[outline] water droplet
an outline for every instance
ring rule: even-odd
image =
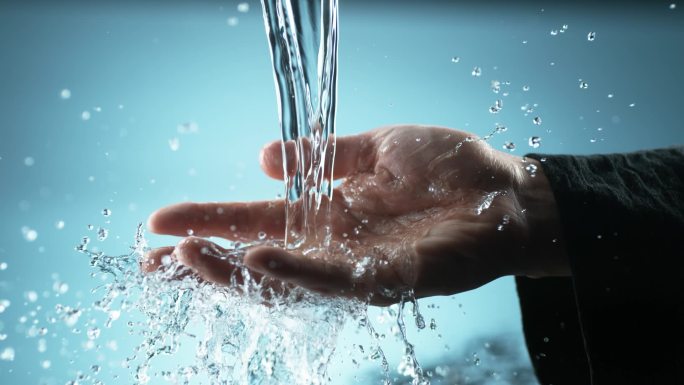
[[[261,231],[257,234],[259,240],[263,240],[266,239],[267,235],[265,232]]]
[[[81,119],[84,121],[88,121],[91,117],[91,113],[88,111],[83,111],[81,114]]]
[[[568,24],[564,24],[562,27],[562,31],[566,31],[569,27],[569,26]]]
[[[558,30],[551,30],[550,33],[550,35],[555,36],[558,34]]]
[[[199,131],[199,127],[197,123],[193,122],[184,122],[186,123],[179,124],[177,127],[177,132],[181,134],[193,134],[198,132]]]
[[[594,32],[589,32],[587,35],[587,40],[590,41],[594,41],[596,37],[596,33]]]
[[[0,354],[0,360],[7,361],[14,361],[15,357],[15,352],[13,348],[11,347],[6,347]]]
[[[480,359],[476,353],[473,353],[473,362],[475,366],[479,366],[481,362]]]
[[[500,112],[503,107],[503,105],[502,100],[496,100],[495,104],[489,108],[489,112],[493,114],[496,114]]]
[[[495,132],[498,133],[502,133],[507,131],[509,129],[506,126],[497,124],[495,127]]]
[[[497,94],[500,92],[501,88],[501,82],[497,80],[492,80],[491,83],[491,88],[493,92]]]
[[[88,230],[93,230],[94,228],[95,227],[91,224],[88,224],[87,227]]]
[[[63,294],[67,293],[69,289],[69,285],[65,282],[55,281],[53,284],[53,290],[59,294]]]
[[[30,302],[36,302],[38,298],[38,294],[34,291],[29,291],[25,293],[25,295],[26,299]]]
[[[510,151],[514,151],[516,147],[514,143],[509,141],[506,141],[503,146],[503,148]]]
[[[41,367],[44,369],[49,369],[51,366],[51,361],[49,360],[45,360],[41,361]]]
[[[0,265],[0,271],[3,271],[7,269],[8,268],[8,264],[5,262],[1,262]]]
[[[65,226],[65,222],[62,220],[60,220],[55,223],[55,228],[59,230],[63,229]]]
[[[226,22],[228,26],[229,26],[233,27],[238,25],[239,23],[239,19],[236,17],[229,17]]]
[[[186,231],[187,235],[191,236],[194,235],[194,230],[192,229],[187,229]]]
[[[416,327],[419,329],[425,329],[426,325],[424,318],[421,313],[416,313],[415,315],[415,319]]]
[[[359,260],[354,264],[354,268],[352,272],[352,278],[356,279],[360,278],[364,275],[365,275],[372,263],[372,258],[369,256],[365,256]]]
[[[97,238],[99,241],[103,241],[107,239],[109,233],[108,229],[104,228],[98,228],[97,234]]]
[[[234,225],[230,225],[229,227],[230,231],[231,231],[235,232],[237,229],[238,228]]]
[[[106,217],[107,217],[111,216],[112,212],[112,210],[107,208],[104,208],[102,211],[102,215]]]
[[[676,3],[672,3],[669,5],[669,9],[672,10],[676,9],[677,6]]]
[[[530,147],[535,148],[539,148],[541,143],[541,138],[537,136],[533,136],[529,138],[528,143]]]
[[[451,58],[451,62],[454,63],[459,63],[460,61],[460,57],[456,56],[455,56]]]
[[[169,147],[171,150],[172,151],[178,151],[180,147],[180,139],[175,137],[168,140]]]
[[[632,108],[635,107],[636,104],[634,103],[630,103],[629,106],[630,107]]]
[[[101,369],[99,365],[92,365],[91,367],[91,371],[95,374],[98,374],[99,373]]]
[[[589,87],[588,83],[580,79],[579,84],[579,88],[582,89],[588,89]]]
[[[549,342],[549,338],[548,337],[544,337],[543,340],[546,344],[547,343]]]
[[[530,87],[528,85],[524,85],[522,88],[522,90],[526,92],[530,90]]]
[[[542,119],[539,117],[534,117],[533,119],[533,123],[536,125],[541,125],[542,123]]]
[[[415,140],[416,142],[420,142],[421,140],[421,138],[416,138]]]
[[[613,94],[609,94],[606,96],[610,99],[611,99],[615,96]]]
[[[4,299],[2,300],[0,300],[0,314],[4,312],[11,304],[12,303],[8,300]]]
[[[480,77],[482,73],[482,69],[481,68],[476,66],[477,67],[474,67],[471,73],[472,76],[476,77]]]
[[[537,166],[533,164],[529,163],[525,168],[525,169],[528,173],[530,177],[534,177],[536,176]]]
[[[64,100],[67,100],[71,98],[71,92],[70,90],[65,88],[60,91],[60,98]]]
[[[435,330],[437,327],[437,326],[436,322],[434,318],[432,318],[430,322],[430,328],[431,330]]]
[[[32,242],[36,240],[38,235],[37,231],[28,227],[24,226],[21,230],[25,240],[29,242]]]
[[[87,332],[88,339],[93,340],[99,338],[101,332],[99,328],[95,327],[88,329]]]
[[[35,161],[33,157],[26,157],[24,160],[24,162],[25,166],[30,167],[34,165],[35,163]]]
[[[242,2],[237,5],[237,8],[238,12],[245,13],[246,13],[249,11],[250,7],[248,3],[246,2]]]

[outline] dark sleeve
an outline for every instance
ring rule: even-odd
[[[684,384],[683,333],[684,325],[682,260],[684,256],[684,147],[627,154],[588,156],[563,156],[529,155],[539,160],[550,182],[558,207],[572,272],[572,278],[517,279],[527,345],[541,384]]]

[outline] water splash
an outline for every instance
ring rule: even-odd
[[[359,303],[344,299],[323,297],[305,290],[266,280],[254,279],[242,264],[242,259],[249,244],[228,249],[227,254],[208,249],[208,255],[230,261],[236,266],[229,285],[218,285],[201,281],[186,268],[173,260],[166,260],[158,271],[152,274],[143,274],[139,268],[148,249],[141,224],[138,228],[131,253],[114,257],[87,249],[88,243],[81,243],[76,249],[90,257],[91,265],[98,273],[106,277],[105,283],[94,290],[102,292],[101,299],[94,303],[94,308],[106,313],[109,318],[104,326],[109,327],[125,313],[140,312],[145,322],[129,325],[142,339],[125,364],[132,369],[136,384],[146,384],[156,379],[187,384],[194,378],[204,376],[213,384],[326,384],[326,369],[336,345],[335,340],[348,314],[357,313],[363,308]],[[78,308],[60,307],[58,313],[67,325],[75,327],[84,311]],[[182,362],[176,353],[187,343],[196,345],[196,353],[191,362]],[[102,330],[92,326],[86,333],[89,340],[97,340]],[[167,366],[172,359],[175,369],[169,371],[152,369]]]
[[[485,211],[490,208],[495,198],[502,195],[504,195],[507,193],[504,191],[494,191],[488,193],[484,195],[481,201],[475,209],[476,215],[481,215]]]

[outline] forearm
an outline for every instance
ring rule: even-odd
[[[528,225],[529,235],[525,247],[523,262],[519,275],[533,277],[567,276],[571,274],[560,218],[557,202],[545,171],[539,161],[528,157],[522,165],[529,164],[537,167],[534,176],[528,176],[517,191],[525,219]]]

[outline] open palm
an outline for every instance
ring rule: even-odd
[[[416,126],[392,126],[357,135],[337,138],[334,176],[345,180],[335,189],[329,212],[320,210],[318,224],[330,217],[333,244],[324,250],[316,250],[306,243],[296,250],[265,246],[256,247],[248,251],[243,262],[254,272],[327,294],[357,296],[378,304],[395,303],[404,290],[411,289],[418,297],[459,292],[475,288],[501,276],[513,274],[537,274],[541,269],[530,255],[535,246],[523,196],[535,184],[524,168],[528,163],[519,158],[494,150],[484,142],[466,133],[444,128]],[[276,239],[284,237],[285,206],[281,200],[243,203],[184,203],[161,209],[150,216],[149,227],[153,232],[184,236],[190,228],[196,237],[186,239],[174,248],[162,248],[151,253],[150,269],[155,268],[161,255],[171,253],[205,279],[219,283],[228,283],[234,264],[205,252],[210,242],[197,237],[216,236],[234,240],[255,239],[261,231]],[[273,142],[262,150],[261,161],[264,172],[273,177],[282,178],[281,144]]]

